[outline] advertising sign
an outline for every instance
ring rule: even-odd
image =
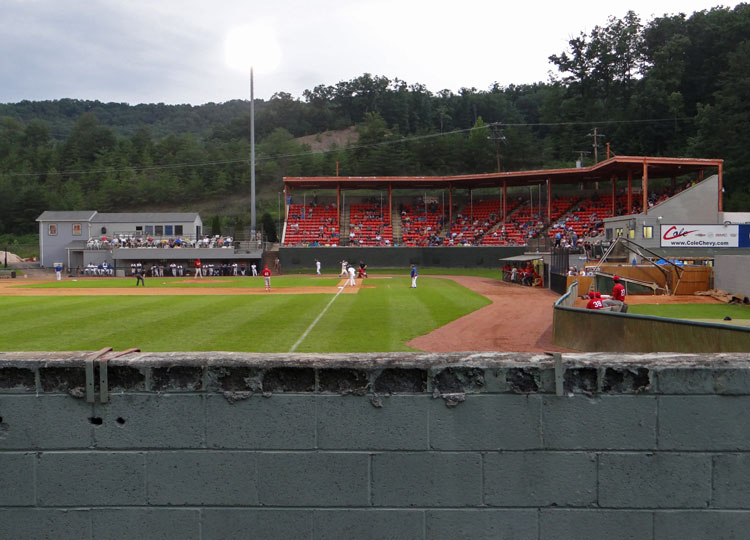
[[[703,247],[714,248],[739,247],[739,225],[676,225],[662,224],[660,246],[663,247]]]
[[[750,225],[739,225],[739,247],[750,247]]]

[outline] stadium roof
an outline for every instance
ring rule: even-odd
[[[177,222],[192,222],[199,217],[199,213],[161,213],[157,212],[149,213],[99,213],[92,210],[86,211],[45,211],[38,217],[36,221],[89,221],[93,223],[127,223],[150,222],[168,221]]]
[[[525,262],[532,261],[544,258],[544,254],[527,254],[517,255],[509,257],[503,258],[497,259],[501,261],[516,262]]]
[[[38,217],[36,221],[89,221],[97,212],[89,209],[88,211],[45,211]]]
[[[148,213],[99,213],[91,219],[92,223],[129,223],[170,221],[175,222],[191,222],[200,216],[198,213],[170,213],[150,212]]]
[[[335,189],[339,186],[343,189],[381,189],[389,186],[395,189],[409,189],[420,188],[443,189],[450,187],[462,189],[473,189],[502,186],[504,182],[509,186],[522,186],[537,185],[549,179],[552,184],[574,184],[582,182],[607,181],[614,177],[620,180],[626,179],[630,172],[633,179],[640,178],[645,164],[649,178],[670,178],[700,171],[709,168],[721,168],[724,160],[718,159],[672,158],[660,157],[628,156],[615,156],[592,166],[579,168],[549,169],[492,173],[446,176],[379,176],[359,177],[343,176],[321,177],[284,177],[284,185],[293,189]]]

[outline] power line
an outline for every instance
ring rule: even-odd
[[[549,127],[590,125],[595,124],[607,125],[626,124],[642,124],[684,121],[694,121],[695,117],[678,118],[588,121],[554,122],[522,123],[497,122],[475,127],[460,129],[447,132],[421,135],[366,144],[355,145],[334,149],[284,154],[277,154],[259,157],[255,161],[266,161],[280,159],[320,155],[408,143],[440,137],[446,137],[465,133],[478,129],[496,129],[506,127]],[[130,166],[118,168],[106,168],[83,170],[46,171],[34,172],[14,172],[0,173],[0,176],[13,177],[58,176],[67,176],[129,172],[146,172],[184,168],[195,168],[244,163],[250,163],[247,158],[190,163],[183,163],[147,166]]]

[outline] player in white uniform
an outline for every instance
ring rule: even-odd
[[[316,267],[316,271],[317,275],[321,275],[321,263],[320,261],[316,259],[315,262]]]
[[[348,272],[350,282],[350,286],[355,286],[355,270],[353,266],[349,266],[347,270]]]

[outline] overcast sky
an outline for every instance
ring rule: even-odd
[[[199,104],[249,98],[249,74],[229,68],[225,56],[226,36],[238,25],[258,25],[277,36],[280,58],[274,70],[255,72],[256,97],[266,99],[280,90],[301,98],[303,91],[319,84],[329,85],[367,73],[423,84],[433,92],[472,86],[484,91],[494,82],[504,85],[546,81],[551,67],[547,57],[565,50],[569,38],[607,22],[607,16],[622,17],[629,8],[637,12],[644,23],[666,13],[690,13],[713,6],[709,0],[632,0],[628,4],[597,1],[563,2],[557,1],[441,0],[0,0],[0,103],[67,98],[94,99],[106,102]],[[253,64],[260,67],[271,46],[260,46]]]

